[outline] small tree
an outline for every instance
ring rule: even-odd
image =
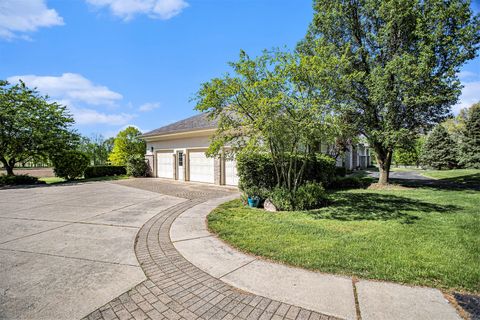
[[[393,159],[395,165],[414,165],[418,167],[420,164],[420,159],[422,152],[423,146],[425,142],[425,136],[422,135],[411,143],[410,144],[406,144],[402,146],[395,149]]]
[[[55,102],[48,102],[48,96],[42,96],[35,90],[29,89],[21,80],[19,84],[11,85],[6,81],[0,81],[0,160],[9,175],[14,175],[13,170],[16,164],[34,160],[51,158],[57,152],[74,148],[78,140],[78,136],[71,130],[74,120],[65,107]]]
[[[119,132],[116,137],[114,143],[113,150],[109,156],[109,161],[114,165],[126,165],[130,157],[140,156],[144,157],[146,149],[146,145],[144,140],[140,138],[141,132],[137,128],[130,126],[125,129]]]
[[[461,140],[459,150],[459,165],[469,168],[475,168],[480,169],[480,102],[475,104],[470,108],[468,109],[468,113],[467,118],[465,122],[465,128]]]
[[[81,137],[79,148],[79,150],[83,152],[88,155],[91,160],[91,164],[95,166],[99,165],[103,165],[107,163],[110,152],[112,151],[108,144],[102,135],[93,135],[91,138],[87,137]]]
[[[446,129],[441,125],[437,125],[427,137],[426,141],[423,147],[421,158],[422,163],[435,169],[453,169],[457,164],[457,155],[455,142],[453,140]]]
[[[294,54],[278,52],[265,52],[260,57],[252,59],[242,50],[239,60],[230,64],[236,74],[232,76],[228,74],[222,78],[217,78],[203,84],[197,95],[197,110],[208,112],[218,120],[218,128],[212,139],[209,150],[209,155],[217,155],[223,152],[226,145],[237,153],[246,152],[269,152],[273,162],[277,185],[293,193],[301,185],[308,156],[316,151],[313,147],[317,142],[329,139],[335,129],[331,121],[332,116],[327,104],[322,100],[322,96],[308,85],[309,77],[309,70],[305,69],[299,56]]]

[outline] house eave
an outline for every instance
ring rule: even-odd
[[[141,137],[147,142],[177,139],[194,137],[203,136],[208,136],[213,135],[213,134],[216,130],[216,128],[209,128],[211,129],[191,130],[187,131],[170,133],[162,134],[156,134],[144,136]]]

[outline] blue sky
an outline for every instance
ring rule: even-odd
[[[202,83],[229,70],[226,62],[236,59],[241,48],[251,55],[259,54],[263,48],[284,47],[292,48],[303,37],[313,14],[310,0],[301,1],[281,0],[2,0],[0,7],[0,78],[14,81],[21,77],[28,85],[37,87],[40,91],[69,106],[77,122],[76,127],[82,134],[90,135],[96,132],[110,137],[126,126],[132,124],[143,130],[150,130],[194,114],[192,97]],[[480,99],[480,57],[464,67],[460,75],[465,88],[460,102],[453,110],[464,107]],[[473,5],[476,11],[480,10],[480,2],[476,0]]]

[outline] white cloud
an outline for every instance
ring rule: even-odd
[[[0,0],[0,38],[8,39],[19,38],[29,39],[27,33],[34,32],[43,27],[48,27],[62,25],[64,24],[62,17],[53,9],[48,8],[44,0]]]
[[[79,74],[71,73],[65,73],[60,76],[48,76],[26,75],[13,76],[6,79],[10,82],[14,83],[21,79],[23,81],[30,87],[36,87],[41,92],[48,95],[53,98],[58,99],[64,99],[83,102],[95,105],[113,105],[114,102],[123,99],[122,95],[109,89],[105,86],[96,85]]]
[[[106,113],[101,111],[95,110],[94,106],[113,106],[116,101],[123,99],[122,95],[109,89],[105,86],[97,85],[79,74],[65,73],[60,76],[39,76],[33,75],[13,76],[6,79],[10,82],[15,84],[20,79],[25,82],[28,87],[36,87],[41,94],[49,96],[52,100],[68,107],[78,125],[87,125],[102,124],[114,126],[124,125],[136,117],[136,115],[122,112],[118,113]]]
[[[462,93],[459,99],[459,103],[457,105],[453,106],[453,111],[456,115],[461,109],[470,107],[471,105],[480,101],[480,81],[475,81],[471,82],[463,82],[464,88],[462,89]]]
[[[108,7],[113,14],[125,20],[130,20],[135,16],[141,14],[145,14],[152,18],[167,20],[181,13],[189,4],[183,0],[85,0],[90,4],[97,7]]]
[[[139,109],[140,112],[146,112],[151,111],[160,107],[160,103],[156,102],[155,103],[149,102],[151,103],[146,103],[140,106]]]
[[[114,114],[108,114],[100,112],[96,110],[84,108],[78,108],[71,106],[69,108],[71,111],[77,124],[84,125],[100,124],[115,125],[123,125],[127,123],[132,120],[135,116],[131,114],[124,113]]]

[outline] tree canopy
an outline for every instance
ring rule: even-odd
[[[311,68],[317,68],[318,84],[322,84],[322,89],[331,93],[331,103],[339,106],[340,112],[347,115],[374,149],[380,170],[379,183],[387,183],[394,149],[447,117],[453,104],[457,101],[461,87],[457,74],[463,64],[476,56],[480,38],[479,16],[472,13],[469,1],[459,0],[444,1],[436,0],[315,0],[314,5],[315,15],[304,40],[299,43],[298,51],[310,57]]]
[[[12,85],[5,81],[0,81],[0,161],[6,169],[8,175],[13,175],[13,169],[18,162],[25,162],[33,158],[50,158],[60,150],[65,150],[74,148],[78,140],[78,136],[71,128],[74,122],[73,118],[65,106],[49,101],[47,96],[41,96],[36,90],[27,88],[23,82]]]
[[[144,140],[140,138],[141,133],[138,129],[132,126],[130,126],[125,129],[119,132],[115,138],[114,142],[113,149],[108,158],[112,165],[126,165],[130,157],[140,156],[143,157],[145,153],[146,149],[146,145]]]

